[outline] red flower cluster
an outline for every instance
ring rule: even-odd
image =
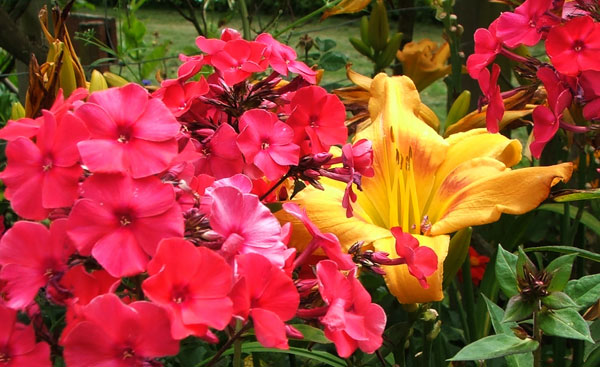
[[[386,317],[357,279],[357,267],[333,234],[320,232],[297,205],[286,204],[285,209],[302,221],[314,238],[300,256],[286,245],[291,235],[289,223],[282,226],[264,203],[271,193],[284,198],[288,192],[279,190],[287,180],[299,180],[320,188],[319,178],[324,176],[347,184],[344,206],[351,215],[354,184],[359,190],[362,175],[373,176],[371,144],[365,140],[346,145],[345,109],[337,97],[314,85],[316,73],[297,59],[294,51],[265,34],[252,41],[242,40],[237,32],[227,29],[219,40],[200,38],[196,41],[204,55],[184,57],[176,79],[167,81],[152,95],[135,83],[90,94],[78,89],[67,101],[61,98],[38,118],[12,121],[0,133],[7,143],[8,166],[0,175],[14,211],[26,220],[17,221],[0,239],[0,362],[13,366],[50,366],[48,343],[35,343],[34,330],[58,350],[63,347],[66,366],[160,366],[156,358],[177,354],[181,339],[192,336],[214,343],[220,341],[214,331],[228,329],[233,336],[237,319],[245,330],[253,325],[257,340],[267,347],[288,348],[288,337],[302,337],[300,332],[285,323],[296,317],[318,318],[341,356],[349,356],[357,347],[370,354],[381,346]],[[36,300],[64,307],[66,326],[60,334],[45,328]],[[416,277],[428,272],[414,255],[421,250],[408,247],[398,253]],[[307,297],[306,284],[317,286],[309,298],[320,305],[312,310],[300,309],[301,295]],[[299,280],[295,270],[306,264],[317,268],[317,274]],[[17,311],[26,313],[32,322],[29,326],[15,320]],[[328,259],[316,263],[311,255],[318,249],[323,249]],[[216,71],[206,79],[197,75],[206,64]],[[328,148],[343,144],[341,157],[333,157]],[[291,73],[299,74],[289,81],[283,78]],[[260,76],[271,65],[272,74]]]
[[[586,126],[576,125],[566,122],[563,118],[564,111],[574,103],[580,104],[584,110],[584,117],[588,120],[600,120],[600,110],[594,102],[600,96],[590,82],[600,70],[600,60],[597,56],[600,51],[600,19],[594,10],[592,2],[580,1],[569,2],[546,0],[527,0],[511,12],[504,12],[486,29],[478,29],[475,33],[475,53],[467,59],[467,68],[471,77],[478,80],[484,95],[482,102],[488,104],[486,120],[489,132],[496,132],[504,114],[504,104],[497,81],[500,70],[497,64],[493,64],[491,76],[486,67],[492,63],[497,55],[503,55],[521,64],[521,76],[531,79],[535,88],[542,83],[547,93],[547,106],[541,105],[534,110],[533,117],[534,128],[533,133],[534,140],[531,146],[531,153],[539,159],[545,145],[556,133],[559,127],[574,132],[585,132],[590,129]],[[533,46],[545,40],[545,48],[551,63],[544,63],[531,57],[523,57],[510,50],[522,45]],[[507,91],[505,95],[513,94],[513,91]]]

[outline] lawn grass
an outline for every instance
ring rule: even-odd
[[[307,34],[313,38],[330,39],[336,42],[335,50],[344,53],[353,65],[353,69],[362,74],[371,75],[373,66],[369,60],[354,49],[348,40],[350,36],[359,36],[358,17],[338,17],[329,18],[321,22],[316,18],[300,27],[295,29],[281,37],[280,40],[294,47],[298,44],[299,38]],[[167,56],[175,56],[181,53],[187,53],[196,50],[194,40],[198,36],[193,26],[182,18],[175,10],[166,8],[141,8],[136,13],[137,18],[145,24],[147,30],[145,39],[148,43],[168,41],[169,45]],[[446,86],[440,79],[421,93],[423,101],[433,109],[442,120],[446,114]],[[441,42],[442,27],[431,24],[415,24],[414,39],[429,38],[437,42]],[[346,77],[344,68],[333,72],[325,72],[321,85],[328,89],[351,84]],[[180,60],[173,59],[164,62],[162,68],[166,68],[168,77],[174,77]],[[224,19],[226,14],[212,12],[208,14],[210,23],[217,35],[216,24]],[[239,16],[234,16],[225,26],[241,30],[241,21]],[[271,32],[275,32],[282,29],[290,23],[290,19],[285,18],[280,20]],[[271,18],[265,17],[254,20],[253,26],[258,26],[260,22],[265,23]],[[114,17],[117,13],[116,9],[108,9],[108,14]],[[97,8],[95,13],[104,15],[104,9]],[[299,56],[304,53],[297,48]]]

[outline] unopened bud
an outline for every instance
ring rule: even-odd
[[[449,29],[449,31],[453,33],[457,32],[457,27],[455,26],[451,26]]]
[[[441,12],[438,17],[441,20],[445,19],[447,17],[447,13],[445,12]]]
[[[421,317],[422,320],[427,322],[429,321],[433,321],[437,319],[439,315],[437,311],[434,309],[429,309],[425,311],[424,311]]]
[[[433,328],[430,333],[428,333],[426,337],[427,337],[428,340],[435,340],[441,331],[441,324],[442,324],[441,320],[439,320],[434,324]]]
[[[450,20],[455,21],[457,20],[457,15],[455,14],[450,14]]]
[[[290,338],[301,339],[305,338],[304,337],[302,333],[299,330],[292,326],[286,324],[285,327],[286,336]]]
[[[458,35],[462,35],[464,32],[464,27],[460,24],[457,25],[458,31]],[[463,55],[462,57],[464,57],[464,52]]]
[[[209,241],[214,241],[222,238],[222,236],[218,233],[213,230],[208,230],[203,233],[202,233],[200,237],[204,240]]]

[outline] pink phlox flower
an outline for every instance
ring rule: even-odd
[[[493,64],[491,75],[487,68],[482,69],[478,77],[478,83],[485,97],[485,101],[487,102],[486,120],[487,130],[492,133],[497,133],[499,130],[499,125],[505,112],[504,103],[500,92],[500,88],[498,84],[498,78],[500,74],[500,68],[497,64]]]
[[[17,309],[23,309],[33,301],[40,288],[48,285],[53,286],[58,282],[67,268],[67,259],[74,251],[66,236],[66,219],[60,219],[51,223],[50,230],[40,223],[20,221],[7,231],[0,241],[0,280],[7,282],[4,288],[7,298],[5,304],[9,307]]]
[[[93,93],[86,102],[74,111],[85,123],[90,131],[92,139],[80,142],[78,146],[83,162],[90,171],[103,173],[128,172],[136,179],[156,174],[166,169],[171,161],[177,154],[177,143],[175,138],[179,133],[181,125],[160,99],[150,97],[146,90],[140,86],[132,83],[120,88],[113,88]]]
[[[230,262],[236,254],[258,253],[267,258],[278,268],[283,268],[289,255],[289,251],[281,239],[281,226],[270,210],[259,201],[258,197],[252,194],[244,194],[237,187],[216,187],[210,194],[212,201],[209,217],[210,227],[224,239],[218,252]]]
[[[402,262],[408,266],[409,273],[414,276],[425,289],[429,287],[426,277],[430,276],[437,270],[438,264],[438,259],[436,254],[430,247],[420,246],[417,239],[409,233],[402,231],[402,228],[398,227],[394,227],[390,230],[396,241],[395,249]]]
[[[288,107],[291,113],[286,123],[290,125],[294,131],[294,142],[302,148],[302,152],[306,154],[324,152],[328,152],[331,146],[337,144],[345,144],[347,137],[347,129],[344,123],[346,116],[345,108],[337,96],[330,94],[323,88],[318,86],[308,86],[297,90]],[[307,147],[306,140],[307,136],[310,140],[310,147]]]
[[[600,120],[600,71],[595,71],[591,70],[582,72],[578,81],[579,86],[583,94],[581,97],[585,104],[583,108],[583,114],[586,120]]]
[[[212,54],[210,59],[211,63],[221,74],[226,84],[232,86],[247,79],[253,73],[264,71],[268,65],[268,51],[266,45],[260,43],[239,39],[226,42],[222,49]]]
[[[68,236],[72,239],[80,254],[87,256],[91,255],[113,276],[118,277],[134,275],[144,271],[150,256],[154,255],[158,243],[164,238],[184,236],[183,219],[180,207],[176,204],[174,191],[172,185],[162,183],[159,179],[153,176],[137,180],[125,175],[111,174],[95,174],[86,180],[82,187],[82,198],[76,202],[69,216]]]
[[[577,75],[580,71],[591,70],[600,70],[600,59],[598,55],[600,51],[600,24],[596,23],[590,16],[581,16],[570,19],[563,25],[554,27],[550,30],[546,42],[546,51],[553,65],[558,72],[568,75]]]
[[[336,263],[329,260],[322,260],[317,265],[317,277],[321,296],[328,306],[326,313],[319,320],[324,326],[325,336],[334,342],[338,353],[343,358],[347,358],[358,348],[367,353],[373,353],[381,346],[383,341],[382,336],[386,322],[386,316],[384,310],[378,305],[371,302],[371,297],[356,277],[356,269],[351,270],[346,277],[340,271]]]
[[[69,332],[63,338],[65,364],[71,367],[107,366],[140,366],[149,365],[155,358],[177,354],[179,349],[179,343],[171,337],[169,319],[166,312],[159,306],[149,302],[143,301],[134,302],[128,305],[122,302],[116,294],[108,293],[95,298],[87,305],[82,310],[83,319],[78,321],[76,325],[69,328]]]
[[[298,74],[310,84],[316,84],[316,72],[310,68],[304,63],[300,61],[297,61],[297,55],[294,49],[277,41],[269,33],[263,33],[257,36],[256,41],[257,42],[265,44],[269,49],[270,54],[269,59],[269,63],[273,69],[280,74],[287,76],[289,71]]]
[[[244,165],[243,157],[236,143],[238,135],[230,124],[221,124],[212,135],[203,140],[199,149],[202,156],[196,163],[196,174],[207,174],[219,179],[231,176],[242,172]]]
[[[528,0],[516,8],[514,12],[503,12],[498,19],[496,35],[508,48],[513,48],[521,44],[528,46],[532,46],[538,43],[543,35],[543,30],[559,22],[558,18],[547,14],[552,5],[552,0]]]
[[[50,346],[45,342],[36,343],[35,331],[32,325],[26,325],[17,321],[17,311],[0,304],[0,361],[3,367],[51,367],[52,363],[50,357]]]
[[[270,260],[258,254],[237,255],[235,259],[236,275],[237,281],[231,293],[234,304],[234,313],[245,321],[248,317],[252,318],[257,340],[265,347],[284,349],[289,349],[286,333],[291,329],[286,328],[285,322],[291,319],[295,316],[300,301],[298,292],[290,276],[273,264]]]
[[[70,294],[70,299],[66,300],[67,308],[65,318],[67,324],[61,335],[61,344],[64,338],[77,323],[80,319],[84,318],[82,311],[84,307],[92,301],[96,296],[114,292],[120,284],[120,279],[113,277],[109,274],[105,270],[101,269],[88,272],[82,263],[71,268],[64,274],[60,280],[60,287]]]
[[[188,111],[194,100],[208,93],[209,89],[208,84],[202,76],[198,81],[191,81],[185,82],[179,79],[172,79],[161,82],[161,88],[154,92],[152,96],[161,99],[173,114],[176,117],[180,117]]]
[[[247,162],[252,163],[258,167],[269,180],[277,180],[287,173],[289,166],[297,165],[299,161],[300,147],[293,143],[294,133],[291,127],[278,119],[277,115],[271,112],[259,109],[254,109],[245,112],[239,119],[239,128],[241,132],[237,139],[237,144],[243,154]]]
[[[227,326],[232,316],[233,308],[232,302],[228,295],[232,287],[233,271],[223,258],[215,252],[204,247],[196,247],[191,243],[182,239],[173,238],[164,240],[159,244],[157,252],[148,265],[148,272],[150,276],[143,283],[144,292],[150,300],[167,310],[171,323],[171,335],[178,340],[191,335],[204,336],[210,327],[221,330]]]
[[[306,210],[302,209],[295,203],[288,202],[283,204],[283,209],[288,213],[300,220],[312,237],[312,239],[300,256],[296,259],[295,268],[299,266],[315,251],[320,248],[330,260],[333,260],[342,270],[350,270],[356,267],[349,254],[343,253],[341,245],[338,239],[334,234],[330,233],[323,234],[319,229],[307,216]]]
[[[537,106],[532,113],[534,124],[533,130],[534,140],[529,147],[534,157],[539,158],[545,146],[555,135],[561,123],[564,110],[569,107],[572,101],[572,95],[569,89],[565,87],[553,70],[547,67],[539,69],[536,75],[542,82],[547,92],[548,107],[544,106]]]
[[[43,123],[38,131],[35,143],[24,137],[20,137],[8,143],[6,150],[7,166],[0,176],[7,188],[5,194],[6,198],[11,200],[11,205],[17,214],[28,219],[41,220],[47,217],[50,209],[70,206],[78,196],[78,183],[83,171],[78,163],[80,159],[77,149],[77,144],[87,138],[89,134],[82,121],[70,112],[66,113],[61,120],[57,120],[51,112],[43,111]]]
[[[474,34],[474,40],[475,44],[474,49],[474,53],[468,57],[466,65],[469,74],[473,79],[477,79],[480,74],[481,70],[485,69],[489,64],[493,62],[495,58],[500,52],[502,48],[501,40],[496,35],[496,29],[498,24],[498,20],[494,20],[487,29],[483,28],[477,29]]]
[[[357,197],[353,190],[353,184],[355,184],[359,190],[362,190],[362,176],[370,177],[374,177],[374,170],[372,166],[373,160],[373,154],[371,142],[365,139],[361,139],[353,144],[347,143],[342,148],[342,159],[343,167],[341,170],[348,170],[350,178],[347,182],[346,187],[342,201],[342,207],[346,209],[346,216],[349,218],[353,216],[353,212],[352,203],[356,201]]]

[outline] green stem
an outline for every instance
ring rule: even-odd
[[[463,285],[463,296],[462,300],[464,303],[464,308],[466,311],[467,321],[471,338],[470,342],[476,341],[476,331],[477,329],[475,323],[475,302],[472,278],[471,275],[470,256],[467,255],[462,267]]]
[[[233,367],[242,367],[242,340],[241,338],[237,338],[234,342],[234,344]],[[236,336],[242,329],[242,321],[237,319],[236,324]]]
[[[536,340],[539,344],[538,348],[533,352],[534,358],[534,367],[542,367],[542,332],[540,328],[538,319],[539,315],[539,304],[537,308],[533,314],[533,334],[534,340]]]
[[[445,80],[448,88],[447,93],[447,109],[451,108],[450,107],[461,91],[462,63],[460,55],[460,38],[458,30],[458,23],[456,19],[452,19],[451,15],[454,15],[453,10],[453,5],[454,1],[450,0],[444,0],[443,7],[446,16],[443,20],[444,29],[450,48],[450,61],[452,69],[450,76]]]
[[[451,284],[450,295],[450,303],[452,309],[458,308],[460,319],[466,340],[466,344],[470,344],[472,340],[472,335],[471,337],[470,329],[468,324],[467,317],[462,301],[461,296],[456,284],[456,277]]]
[[[286,32],[303,24],[312,18],[322,13],[322,12],[331,8],[338,4],[342,0],[333,0],[312,12],[304,16],[293,22],[282,30],[274,34],[272,37],[277,38]]]
[[[434,325],[437,320],[427,321],[424,323],[423,338],[423,366],[427,367],[432,366],[432,348],[434,339],[430,338],[430,334],[433,330]]]
[[[243,34],[244,39],[249,40],[250,40],[251,37],[249,19],[248,12],[246,2],[245,0],[238,0],[239,4],[241,18],[242,22]]]

